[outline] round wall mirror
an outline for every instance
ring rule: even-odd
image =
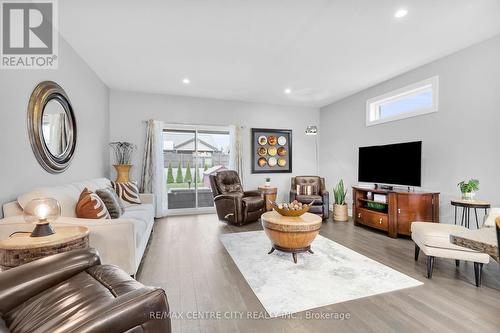
[[[73,157],[76,145],[76,124],[72,106],[65,92],[57,83],[50,81],[43,81],[34,90],[31,96],[28,107],[28,129],[31,145],[35,155],[38,161],[44,169],[52,173],[60,173],[67,169]]]

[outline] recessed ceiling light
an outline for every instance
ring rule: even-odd
[[[285,94],[290,94],[292,92],[290,88],[286,88],[284,91]]]
[[[404,17],[408,14],[408,10],[403,8],[402,8],[400,9],[399,9],[395,12],[394,17],[400,19],[398,18],[402,18]]]
[[[190,84],[190,79],[189,78],[185,78],[182,80],[183,84],[187,85]]]

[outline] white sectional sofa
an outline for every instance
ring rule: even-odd
[[[4,239],[16,231],[30,231],[34,228],[32,224],[24,222],[22,207],[34,198],[45,197],[55,198],[60,203],[62,212],[60,218],[53,224],[61,224],[80,225],[88,227],[90,231],[89,239],[90,245],[99,251],[102,263],[116,265],[131,275],[135,275],[138,269],[149,239],[154,223],[154,198],[152,194],[140,194],[142,204],[128,206],[122,216],[117,219],[98,220],[77,218],[75,214],[75,208],[81,192],[86,187],[92,191],[112,186],[107,178],[101,178],[61,186],[38,188],[18,196],[17,200],[3,205],[4,219],[0,221],[0,239]]]

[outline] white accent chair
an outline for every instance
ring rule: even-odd
[[[92,191],[112,186],[107,178],[101,178],[53,187],[38,188],[18,196],[17,200],[4,205],[3,210],[5,218],[0,221],[0,239],[6,238],[15,231],[32,231],[33,225],[24,221],[22,207],[35,197],[52,197],[59,201],[61,208],[61,217],[53,224],[70,225],[80,225],[88,227],[90,232],[89,237],[90,246],[98,250],[103,264],[112,264],[118,266],[130,275],[135,276],[146,248],[154,223],[154,196],[150,194],[140,194],[141,205],[130,205],[125,209],[125,213],[119,219],[88,219],[78,218],[75,213],[75,208],[82,190],[86,187]]]
[[[487,254],[453,244],[450,241],[450,234],[464,233],[474,231],[461,226],[450,224],[445,224],[425,222],[413,222],[411,226],[412,238],[415,244],[415,261],[418,261],[420,250],[427,256],[427,278],[432,278],[434,259],[435,257],[451,259],[455,259],[456,266],[458,267],[461,261],[470,261],[474,263],[475,279],[475,283],[477,287],[481,287],[482,269],[484,264],[488,264],[491,257]],[[488,219],[494,217],[491,210]],[[487,221],[483,227],[490,227]]]

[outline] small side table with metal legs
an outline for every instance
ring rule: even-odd
[[[479,229],[479,221],[478,216],[477,209],[484,209],[485,215],[489,214],[488,213],[488,209],[492,206],[489,202],[478,200],[471,200],[457,199],[455,200],[451,200],[451,205],[455,207],[455,224],[457,224],[457,211],[460,206],[462,209],[462,214],[461,221],[460,225],[470,228],[470,219],[471,209],[475,210],[474,211],[477,229]]]

